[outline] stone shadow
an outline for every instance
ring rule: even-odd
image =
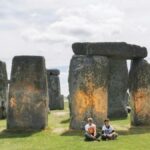
[[[68,130],[64,132],[60,135],[63,136],[82,136],[80,137],[84,136],[84,131],[82,130],[83,131],[75,130]]]
[[[0,139],[16,138],[23,138],[28,137],[34,134],[41,132],[41,130],[37,131],[29,130],[6,130],[6,129],[0,132]]]
[[[122,136],[129,135],[136,135],[141,134],[150,133],[150,127],[146,126],[144,127],[132,127],[127,130],[117,130],[117,133],[120,135],[124,135]]]
[[[63,120],[62,119],[61,124],[65,124],[70,122],[70,117],[69,119]]]
[[[121,136],[133,135],[137,135],[141,134],[150,133],[150,127],[146,127],[148,126],[144,127],[132,127],[127,130],[116,130],[117,133]],[[63,136],[80,136],[84,137],[84,130],[79,130],[81,131],[77,130],[68,130],[64,132],[60,135]],[[101,133],[101,131],[99,130],[97,131]]]

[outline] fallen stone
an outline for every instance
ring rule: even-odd
[[[102,43],[75,43],[72,45],[73,51],[76,55],[96,55],[105,56],[113,58],[133,59],[136,58],[143,58],[147,56],[147,49],[144,47],[142,47],[135,45],[128,44],[124,42],[106,42]]]

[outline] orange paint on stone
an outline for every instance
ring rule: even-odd
[[[106,114],[107,112],[107,96],[108,98],[107,94],[108,96],[107,91],[105,88],[99,88],[95,90],[94,89],[93,98],[93,110],[98,113]]]
[[[107,90],[103,88],[97,88],[99,89],[95,89],[93,92],[89,93],[85,93],[84,91],[77,91],[75,95],[76,103],[75,101],[76,112],[78,112],[78,116],[79,118],[82,117],[87,110],[90,109],[95,113],[97,113],[94,115],[99,114],[106,114],[107,110]]]
[[[12,107],[12,108],[17,106],[16,101],[16,99],[12,97],[10,100],[10,107]]]
[[[150,116],[150,101],[149,96],[150,98],[150,93],[148,89],[141,89],[137,90],[137,91],[133,93],[134,105],[135,111],[138,115],[142,115],[143,117],[146,116]]]
[[[76,112],[78,112],[79,118],[81,114],[82,116],[86,111],[87,107],[91,106],[90,105],[90,101],[88,95],[82,91],[77,91],[75,95],[75,97],[76,103],[75,101]]]
[[[136,112],[138,113],[142,111],[143,107],[146,102],[147,98],[147,94],[146,90],[140,89],[133,94],[134,100],[134,104]]]

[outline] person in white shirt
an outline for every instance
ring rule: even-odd
[[[88,118],[88,122],[85,126],[85,141],[96,141],[94,140],[100,141],[99,136],[100,138],[100,134],[96,132],[96,126],[93,122],[93,119],[92,118]]]
[[[118,135],[115,131],[113,127],[110,125],[109,120],[110,119],[105,119],[104,122],[104,124],[102,128],[102,140],[112,140],[116,139]]]

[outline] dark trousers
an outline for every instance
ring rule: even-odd
[[[92,141],[96,140],[100,137],[100,133],[97,133],[97,134],[94,139],[93,136],[87,132],[85,134],[85,140],[88,141]]]
[[[103,139],[101,140],[115,140],[118,136],[118,134],[116,133],[112,133],[111,136],[105,135],[103,134],[101,138]]]

